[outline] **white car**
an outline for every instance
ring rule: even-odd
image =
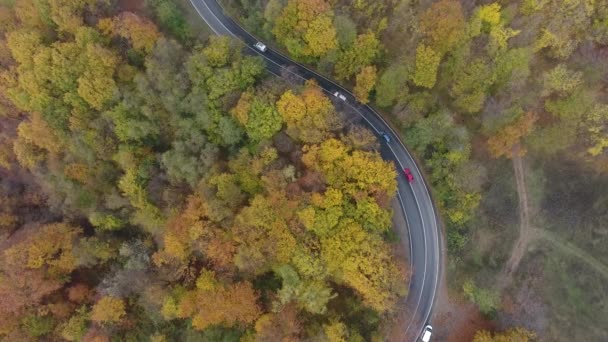
[[[261,42],[257,41],[254,45],[255,48],[262,52],[266,52],[267,50],[267,46]]]
[[[337,90],[333,95],[343,101],[346,101],[347,100],[345,96],[339,92]]]
[[[421,341],[424,342],[429,342],[431,338],[432,332],[432,326],[430,325],[426,325],[423,330],[421,337]]]

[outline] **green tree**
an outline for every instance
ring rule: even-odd
[[[355,41],[357,37],[357,27],[351,18],[346,15],[337,15],[334,19],[334,25],[336,29],[337,40],[341,48],[347,48],[351,46]]]
[[[173,141],[172,148],[163,154],[161,160],[163,165],[166,169],[170,179],[176,182],[185,181],[192,186],[195,186],[211,167],[217,158],[218,150],[216,146],[209,142],[207,137],[195,127],[189,119],[183,122],[184,129],[180,132],[181,134]]]
[[[302,279],[294,269],[288,265],[283,265],[274,270],[282,279],[282,286],[278,293],[279,300],[282,305],[295,301],[303,309],[314,314],[324,314],[327,308],[327,304],[332,298],[336,296],[328,285],[322,281]]]
[[[552,94],[563,96],[571,94],[576,90],[580,88],[583,82],[583,76],[581,72],[570,71],[565,64],[560,64],[544,75],[544,80],[543,95],[548,96]]]
[[[78,309],[77,309],[75,313],[70,317],[68,321],[61,325],[60,324],[61,331],[60,333],[61,337],[69,341],[80,341],[86,333],[88,327],[89,315],[85,307],[84,306]]]
[[[450,94],[455,100],[454,104],[458,108],[467,113],[474,113],[480,111],[483,106],[489,89],[496,79],[496,75],[491,66],[481,60],[476,60],[471,62],[465,67],[458,70],[455,77],[456,79],[451,88]]]
[[[256,141],[262,141],[270,138],[282,128],[283,118],[276,108],[273,100],[262,94],[257,94],[255,97],[248,93],[243,93],[237,105],[233,111],[233,114],[245,129],[245,131],[251,140]]]
[[[296,245],[296,241],[287,224],[294,216],[294,203],[285,199],[285,194],[275,193],[267,196],[257,195],[250,201],[250,205],[242,209],[236,217],[234,233],[239,235],[237,250],[234,261],[237,267],[242,271],[257,274],[262,273],[275,265],[282,264],[289,261]]]
[[[181,42],[185,43],[191,38],[192,34],[190,29],[182,13],[174,2],[167,0],[149,0],[161,25],[163,27],[164,27]]]
[[[371,32],[358,35],[357,38],[352,46],[342,51],[335,66],[335,74],[338,79],[347,79],[360,72],[362,68],[373,63],[380,53],[380,43],[375,34]]]
[[[202,51],[208,63],[212,67],[222,67],[228,64],[230,60],[231,49],[230,44],[231,42],[229,38],[225,36],[210,36],[210,42]]]
[[[329,342],[346,342],[348,337],[348,331],[347,326],[343,323],[338,321],[334,321],[329,324],[323,326],[323,331]]]
[[[478,305],[481,312],[487,315],[493,314],[498,310],[500,303],[500,299],[498,295],[490,290],[485,289],[477,287],[472,281],[466,281],[463,285],[463,290],[466,297],[471,301]]]
[[[55,326],[55,322],[52,316],[48,315],[38,316],[40,315],[29,315],[22,319],[21,323],[24,329],[31,337],[36,338],[40,338],[45,335],[51,332]]]
[[[400,64],[392,64],[381,75],[376,86],[376,103],[382,107],[390,107],[396,102],[403,101],[408,93],[407,81],[409,78],[410,69],[404,65]]]

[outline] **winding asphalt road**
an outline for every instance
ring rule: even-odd
[[[436,211],[428,188],[414,159],[400,140],[398,135],[381,116],[371,106],[360,104],[350,92],[333,81],[294,61],[276,51],[269,48],[263,53],[252,47],[258,40],[227,16],[217,0],[190,0],[197,12],[216,34],[232,36],[241,40],[251,51],[260,55],[265,59],[268,71],[280,77],[286,73],[303,80],[315,79],[319,86],[333,98],[344,105],[355,119],[360,119],[369,128],[378,135],[382,142],[381,153],[386,160],[392,160],[398,170],[398,189],[397,198],[406,218],[408,227],[395,227],[403,243],[409,243],[410,259],[412,274],[406,305],[411,317],[403,327],[403,338],[413,341],[419,337],[425,325],[430,321],[441,271],[440,266],[442,259],[440,255],[441,250]],[[414,183],[408,183],[402,170],[409,167],[414,177]],[[337,90],[346,97],[345,101],[337,100],[333,95]],[[380,136],[385,133],[391,138],[388,143]]]

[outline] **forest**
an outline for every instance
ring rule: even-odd
[[[238,41],[211,35],[186,0],[0,0],[0,341],[386,341],[399,323],[400,304],[408,291],[409,263],[402,258],[390,224],[397,177],[394,165],[380,158],[376,136],[343,114],[313,81],[304,83],[266,74],[263,59],[247,54]],[[398,131],[421,164],[440,213],[446,241],[446,299],[439,299],[435,309],[435,341],[606,341],[606,306],[608,189],[608,0],[569,0],[219,0],[229,14],[267,44],[349,87],[360,102],[375,106]]]
[[[0,180],[0,338],[4,341],[291,341],[302,339],[337,341],[383,340],[394,318],[398,303],[407,293],[409,265],[395,255],[397,247],[391,233],[391,202],[396,190],[396,171],[379,156],[377,139],[365,128],[347,120],[314,82],[295,84],[278,80],[265,73],[262,59],[243,54],[239,42],[194,31],[178,5],[168,0],[152,0],[134,11],[123,10],[127,4],[92,0],[21,0],[0,2],[0,114],[1,129]]]
[[[436,309],[442,328],[435,327],[440,341],[471,341],[477,327],[504,331],[505,335],[480,332],[477,341],[511,340],[520,325],[535,333],[537,339],[549,341],[606,341],[607,333],[605,282],[608,272],[605,248],[608,238],[603,224],[608,216],[606,184],[608,165],[608,1],[512,0],[490,1],[458,0],[313,0],[219,0],[228,12],[251,32],[281,51],[350,87],[359,100],[378,108],[402,134],[402,139],[422,163],[443,221],[447,247],[447,284],[450,300],[463,309],[473,304],[481,315],[479,325],[453,323],[454,319],[439,318],[452,309]],[[462,336],[454,336],[458,330],[471,330]]]

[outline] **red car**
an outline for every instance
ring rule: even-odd
[[[414,179],[414,178],[409,168],[406,168],[403,170],[406,177],[408,181],[408,182],[412,183]]]

